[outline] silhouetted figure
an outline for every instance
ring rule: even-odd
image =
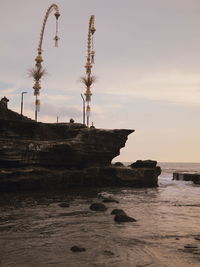
[[[7,109],[8,108],[7,105],[9,104],[7,104],[9,101],[9,99],[4,96],[5,97],[1,98],[0,103],[2,108]]]

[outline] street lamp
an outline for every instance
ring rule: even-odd
[[[23,114],[23,95],[27,93],[28,92],[22,92],[21,95],[21,118]]]
[[[85,100],[82,94],[80,94],[83,101],[83,124],[85,124]]]

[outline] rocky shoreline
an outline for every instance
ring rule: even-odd
[[[121,186],[136,187],[158,187],[158,176],[160,175],[161,171],[160,167],[152,168],[142,168],[120,167],[108,166],[106,167],[95,167],[85,168],[80,170],[58,169],[52,169],[39,167],[29,168],[6,169],[0,170],[0,192],[17,191],[33,191],[60,190],[75,187],[104,187],[108,186],[117,187]]]

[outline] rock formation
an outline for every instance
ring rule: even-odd
[[[194,172],[176,172],[174,173],[173,174],[173,180],[178,180],[191,181],[195,184],[200,184],[200,173]]]
[[[159,174],[157,167],[154,166],[143,168],[111,166],[111,162],[113,158],[119,155],[121,148],[125,146],[127,138],[134,130],[121,129],[109,130],[89,128],[82,124],[74,123],[40,123],[34,121],[8,109],[6,105],[0,101],[0,191],[40,190],[71,187],[76,186],[92,186],[96,187],[101,186],[157,186],[157,178]]]

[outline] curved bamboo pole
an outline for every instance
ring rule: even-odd
[[[35,119],[37,122],[37,114],[39,110],[40,105],[40,101],[38,98],[39,94],[40,96],[41,82],[41,78],[45,75],[46,71],[42,68],[42,64],[41,63],[43,62],[42,53],[43,52],[42,47],[44,37],[44,33],[47,20],[50,14],[54,9],[55,11],[55,13],[54,14],[56,18],[56,34],[54,38],[55,42],[55,47],[57,47],[57,45],[59,38],[57,35],[58,33],[58,19],[60,15],[58,6],[56,4],[52,4],[47,10],[44,18],[40,34],[40,37],[38,47],[38,54],[35,59],[36,62],[35,67],[32,71],[32,73],[31,74],[34,79],[35,83],[33,87],[34,91],[34,95],[36,96],[35,107]]]

